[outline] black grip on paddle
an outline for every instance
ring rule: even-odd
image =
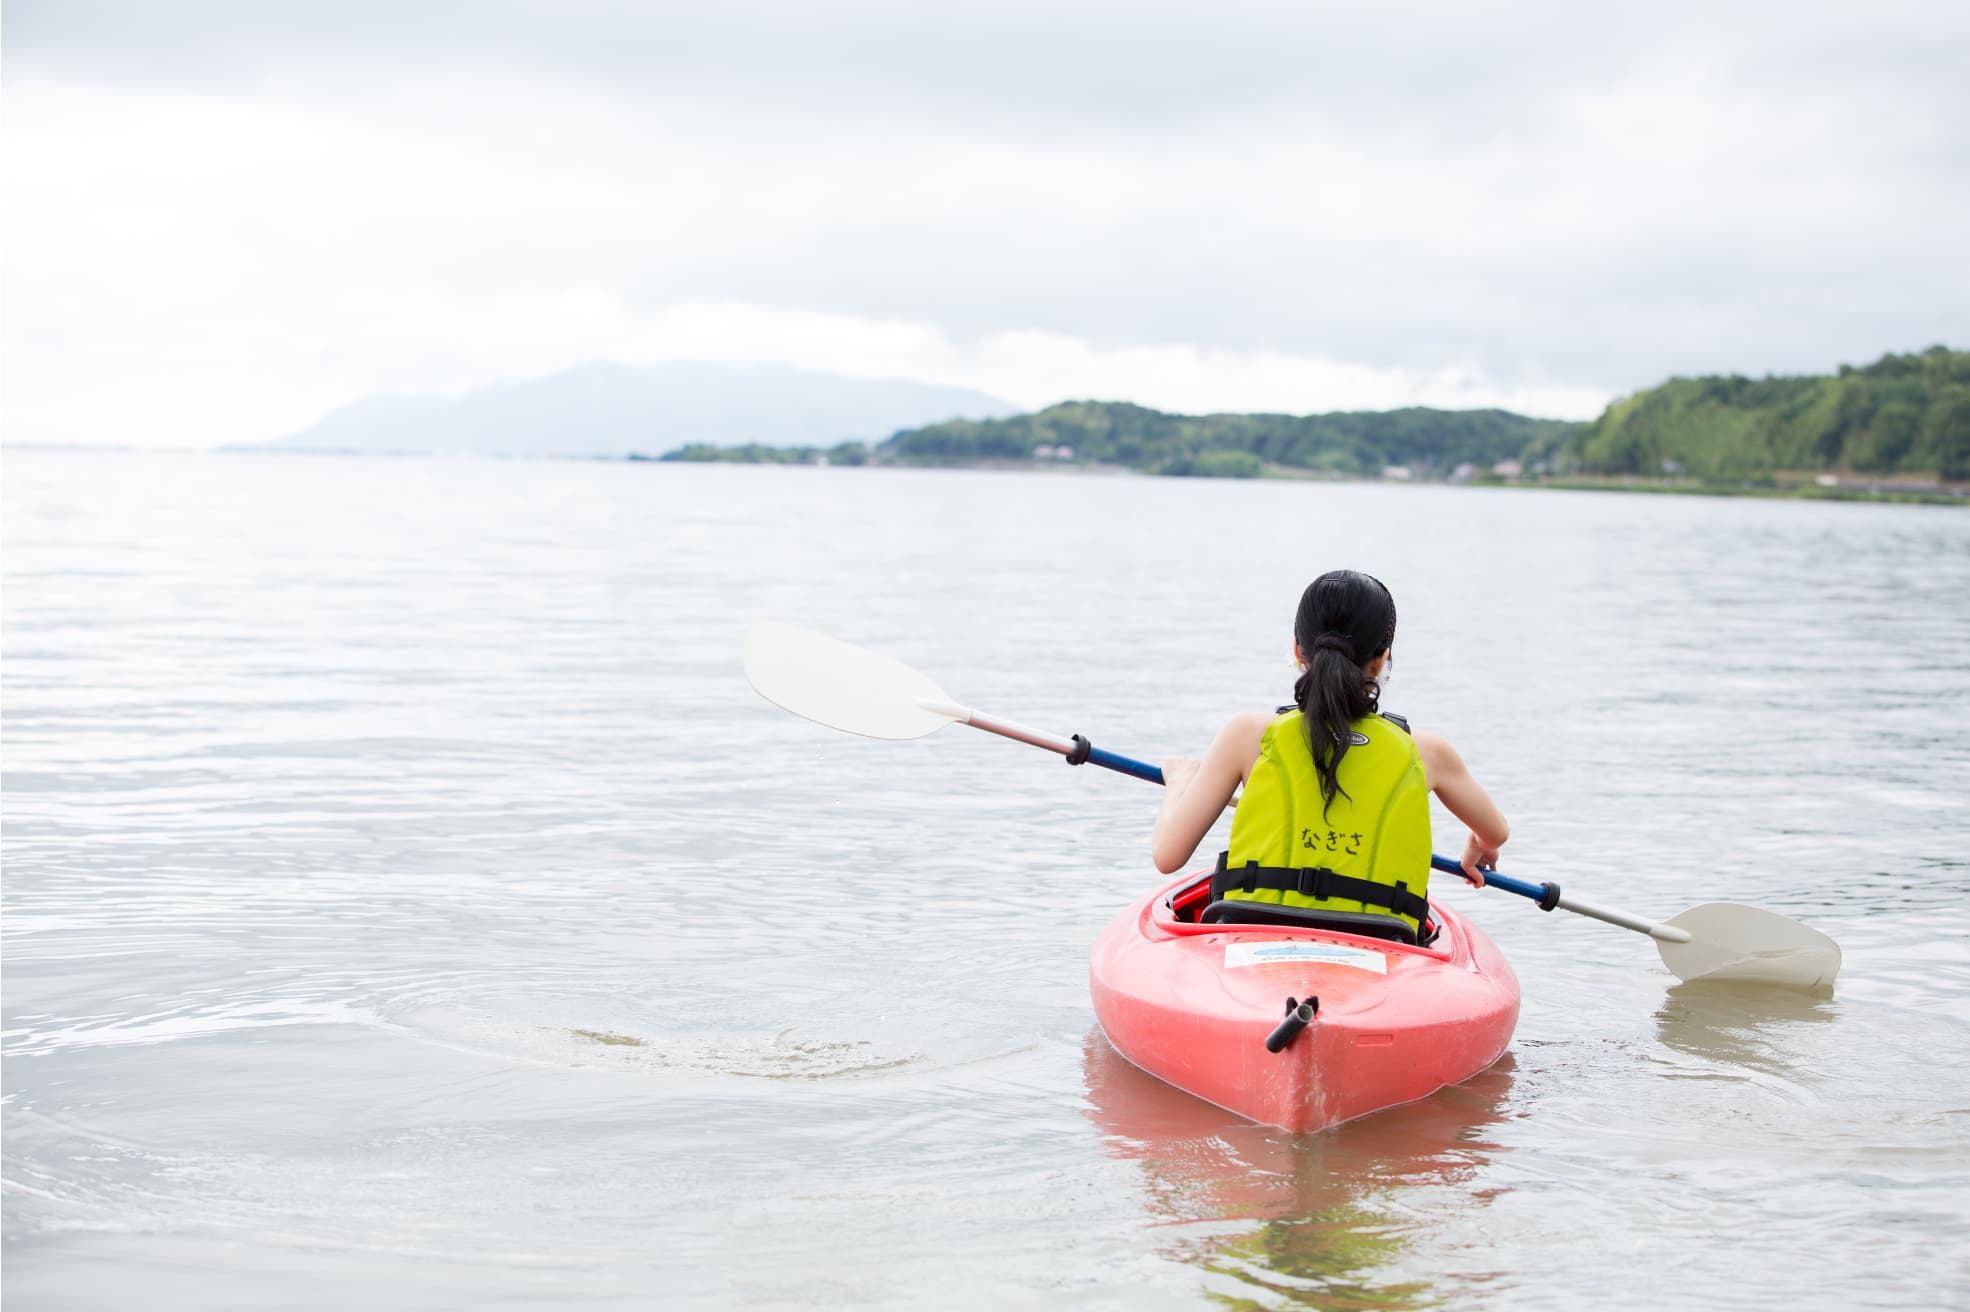
[[[1090,758],[1093,748],[1091,741],[1083,735],[1076,734],[1072,735],[1072,750],[1064,756],[1065,762],[1071,766],[1085,764]]]
[[[1542,892],[1537,904],[1541,909],[1549,912],[1557,908],[1561,893],[1560,886],[1554,882],[1545,882],[1540,885]]]
[[[1318,999],[1311,997],[1302,1003],[1288,997],[1286,1016],[1265,1040],[1265,1047],[1269,1052],[1278,1053],[1291,1043],[1307,1026],[1314,1018],[1318,1010]]]

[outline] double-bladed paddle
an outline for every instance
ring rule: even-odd
[[[1095,747],[1081,734],[1060,738],[960,705],[924,674],[885,656],[790,624],[757,620],[746,635],[744,662],[747,680],[766,700],[816,723],[867,737],[895,740],[917,739],[956,722],[1060,754],[1071,764],[1089,763],[1159,784],[1164,781],[1159,767]],[[1545,910],[1561,909],[1651,936],[1667,968],[1682,979],[1754,981],[1808,989],[1830,986],[1840,967],[1841,950],[1831,938],[1779,913],[1737,903],[1706,903],[1662,922],[1598,906],[1562,892],[1556,883],[1534,883],[1486,870],[1486,884],[1531,900]],[[1459,862],[1434,855],[1433,868],[1461,874]]]

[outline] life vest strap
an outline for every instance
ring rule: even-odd
[[[1326,867],[1264,867],[1253,861],[1233,870],[1227,866],[1228,853],[1220,853],[1211,881],[1211,896],[1214,901],[1223,899],[1231,890],[1249,894],[1262,889],[1294,893],[1314,900],[1349,899],[1367,906],[1384,908],[1396,914],[1414,918],[1419,925],[1428,919],[1428,898],[1409,891],[1407,884],[1400,881],[1393,886],[1340,874]]]

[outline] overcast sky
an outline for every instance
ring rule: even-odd
[[[449,393],[597,359],[778,362],[822,371],[976,386],[1027,407],[1092,396],[1191,411],[1496,405],[1573,418],[1674,373],[1811,372],[1941,342],[1970,347],[1970,5],[1892,0],[1837,5],[1490,3],[1399,4],[721,3],[8,0],[3,10],[5,440],[195,445],[275,437],[365,394]]]

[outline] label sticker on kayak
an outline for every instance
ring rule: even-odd
[[[1343,945],[1308,942],[1274,942],[1258,944],[1235,944],[1226,946],[1224,964],[1227,969],[1264,964],[1293,963],[1312,963],[1346,965],[1380,974],[1387,974],[1387,958],[1380,952]]]

